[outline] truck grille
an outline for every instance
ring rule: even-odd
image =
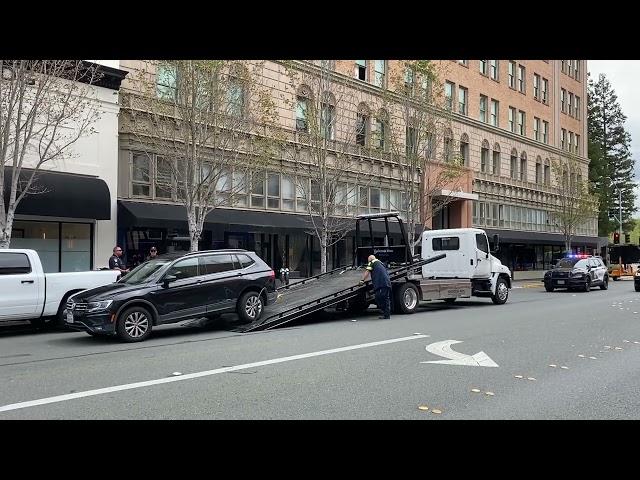
[[[76,303],[72,301],[68,301],[66,306],[67,310],[77,312],[84,312],[86,311],[88,307],[87,303]]]
[[[568,273],[566,272],[556,272],[556,274],[555,276],[560,278],[564,278],[568,277]]]

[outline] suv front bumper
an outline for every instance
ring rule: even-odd
[[[111,312],[101,312],[93,314],[88,314],[76,312],[70,312],[65,309],[64,316],[64,325],[69,329],[81,331],[89,331],[98,334],[115,334],[115,322],[111,322]],[[69,315],[71,313],[71,318]]]

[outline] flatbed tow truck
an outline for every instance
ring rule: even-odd
[[[364,283],[360,282],[369,255],[373,254],[387,265],[392,286],[392,305],[395,313],[414,313],[421,301],[442,300],[451,303],[457,298],[490,297],[495,304],[502,304],[507,301],[511,282],[511,272],[489,253],[489,243],[484,230],[472,228],[435,230],[425,231],[422,235],[421,256],[412,256],[403,221],[397,211],[378,214],[361,215],[356,218],[353,264],[329,271],[277,289],[277,301],[265,307],[263,314],[257,321],[239,327],[235,331],[246,332],[272,329],[330,307],[354,313],[365,311],[374,300],[374,294],[370,280]],[[384,221],[386,234],[385,245],[373,245],[373,221]],[[389,226],[390,220],[398,223],[402,240],[401,245],[389,245],[390,231]],[[370,245],[361,245],[361,222],[368,222]],[[494,238],[494,249],[499,245],[499,239],[497,234]]]

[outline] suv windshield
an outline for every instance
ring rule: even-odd
[[[160,258],[151,260],[141,264],[129,273],[120,279],[118,283],[131,284],[131,285],[144,283],[154,274],[160,269],[173,261],[170,259],[165,259]]]
[[[581,268],[586,269],[588,263],[587,259],[564,258],[560,260],[557,265],[557,268]]]

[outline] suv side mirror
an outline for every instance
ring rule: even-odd
[[[499,250],[500,245],[499,244],[500,240],[499,238],[499,234],[494,234],[493,237],[493,252],[498,252]]]
[[[171,283],[177,280],[177,277],[174,275],[166,275],[163,279],[163,280],[162,284],[163,288],[168,288],[170,283]]]

